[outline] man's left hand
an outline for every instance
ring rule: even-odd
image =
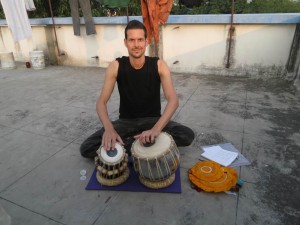
[[[149,143],[154,143],[155,138],[160,134],[160,131],[158,131],[150,129],[150,130],[143,131],[142,133],[135,136],[134,137],[135,139],[139,139],[140,143],[144,145],[144,144]]]

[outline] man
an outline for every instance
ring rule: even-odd
[[[99,117],[104,127],[99,130],[82,143],[80,150],[83,157],[92,158],[96,156],[96,150],[102,145],[104,149],[108,151],[114,149],[116,141],[125,146],[126,150],[129,151],[133,141],[137,139],[143,144],[149,143],[153,143],[156,137],[163,131],[171,134],[177,146],[185,146],[190,145],[194,138],[194,132],[189,128],[170,120],[178,107],[179,103],[172,81],[169,69],[165,62],[155,57],[146,57],[145,53],[147,45],[147,32],[145,26],[137,20],[134,20],[129,22],[125,29],[125,36],[124,43],[129,52],[129,57],[118,58],[109,65],[106,71],[104,84],[100,96],[97,101],[96,108]],[[108,115],[107,108],[107,103],[113,91],[116,82],[117,81],[120,98],[119,119],[115,121],[111,122]],[[167,103],[165,109],[161,115],[160,88],[161,84]]]

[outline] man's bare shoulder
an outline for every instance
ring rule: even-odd
[[[170,71],[168,66],[166,62],[164,60],[160,59],[159,58],[157,62],[158,68],[158,70],[160,75],[168,75],[168,76],[170,75]]]
[[[116,60],[112,61],[109,65],[108,68],[112,68],[113,69],[114,68],[118,68],[119,66],[119,62]]]
[[[119,66],[119,62],[116,60],[112,61],[108,66],[106,72],[106,76],[110,76],[115,77],[117,76]]]

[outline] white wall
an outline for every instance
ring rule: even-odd
[[[24,62],[29,60],[30,59],[29,54],[30,51],[39,49],[42,50],[48,51],[48,48],[46,39],[45,26],[33,26],[32,29],[33,34],[31,38],[25,39],[18,42],[14,42],[11,31],[6,27],[2,26],[0,29],[1,33],[0,33],[2,40],[0,46],[0,52],[4,52],[6,51],[13,52],[15,60],[18,61]]]
[[[223,67],[223,59],[226,49],[227,30],[226,25],[166,25],[163,29],[163,55],[165,60],[172,70],[180,72],[197,72],[198,69],[202,67]]]
[[[227,62],[228,32],[230,25],[167,25],[163,27],[163,55],[171,70],[175,72],[202,73],[208,74],[212,73],[227,74],[235,72],[231,70],[225,70],[225,66]],[[294,35],[295,29],[295,25],[255,25],[234,25],[235,29],[231,53],[230,68],[236,68],[235,74],[246,73],[255,73],[259,70],[269,71],[272,72],[272,68],[281,70],[285,65],[289,56],[290,50]]]
[[[65,65],[88,66],[94,66],[107,67],[109,63],[117,57],[128,54],[127,53],[123,40],[124,36],[124,25],[96,25],[96,35],[91,35],[87,36],[85,33],[85,27],[81,25],[81,36],[79,37],[73,35],[73,30],[72,26],[65,25],[58,29],[57,30],[57,35],[59,47],[67,55],[58,57],[59,63]],[[100,57],[98,59],[94,58],[96,56]]]

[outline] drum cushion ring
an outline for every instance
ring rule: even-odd
[[[127,167],[122,175],[114,179],[107,179],[101,176],[99,172],[100,171],[97,171],[96,176],[97,179],[100,184],[108,186],[115,186],[119,185],[123,183],[128,179],[130,171],[129,173],[129,171],[128,167]]]
[[[142,184],[149,188],[156,189],[164,188],[170,186],[175,180],[175,174],[173,174],[168,178],[164,180],[154,181],[153,181],[146,179],[141,176],[139,176],[139,179]]]

